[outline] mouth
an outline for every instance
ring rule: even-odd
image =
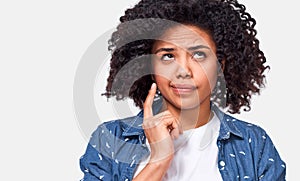
[[[188,94],[193,92],[193,91],[197,89],[197,87],[193,85],[189,84],[172,84],[170,85],[173,91],[177,94]]]

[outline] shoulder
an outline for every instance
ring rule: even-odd
[[[115,136],[121,135],[125,132],[126,132],[132,127],[137,127],[139,123],[140,119],[140,117],[138,116],[133,116],[131,117],[127,117],[125,118],[112,120],[106,121],[98,125],[94,132],[92,133],[92,137],[98,135],[100,135],[106,133],[112,134]]]
[[[225,138],[225,139],[233,136],[236,138],[245,140],[249,142],[256,140],[260,142],[265,142],[267,137],[269,137],[265,129],[258,125],[250,122],[239,119],[233,116],[225,113],[223,119],[219,119],[221,120],[220,135],[220,137]]]
[[[270,138],[266,131],[261,127],[256,124],[241,120],[227,114],[225,114],[224,118],[221,122],[220,132],[220,136],[221,140],[226,140],[226,142],[225,143],[236,150],[244,150],[241,152],[249,154],[250,155],[255,155],[255,158],[260,159],[262,151],[263,152],[269,152],[272,150],[269,148],[274,147],[274,146],[271,139]]]
[[[212,103],[212,108],[214,112],[220,121],[219,138],[219,139],[224,140],[229,139],[227,138],[246,139],[250,137],[262,137],[266,135],[266,131],[261,127],[259,125],[248,122],[240,119],[234,116],[227,113],[226,114],[224,110],[222,110],[217,106],[213,104]]]
[[[243,135],[251,134],[255,134],[264,135],[266,134],[266,130],[259,125],[254,123],[239,119],[231,116],[233,121],[235,126],[243,133]]]
[[[97,127],[91,135],[89,142],[89,145],[94,149],[101,153],[105,153],[110,154],[111,150],[115,150],[117,147],[122,145],[128,141],[128,137],[131,136],[129,142],[133,142],[139,139],[133,139],[135,135],[139,136],[144,131],[141,129],[136,128],[136,124],[140,121],[139,116],[132,116],[134,117],[129,117],[120,119],[112,120],[104,122],[97,126]]]

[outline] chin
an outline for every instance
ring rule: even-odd
[[[195,99],[193,100],[187,100],[186,102],[182,102],[178,104],[176,105],[178,105],[178,109],[185,110],[200,109],[201,109],[202,104],[203,106],[207,104],[206,103],[208,100],[210,103],[210,96],[208,96],[203,99],[198,100],[200,101],[195,101]]]
[[[201,104],[195,104],[197,105],[194,104],[192,105],[181,105],[180,104],[179,109],[183,110],[187,110],[198,109],[201,107]]]
[[[177,102],[178,103],[174,102],[170,104],[173,104],[177,109],[184,110],[195,109],[199,109],[201,105],[201,103],[199,102],[195,102],[195,101],[193,102],[184,103],[180,102],[179,103]]]

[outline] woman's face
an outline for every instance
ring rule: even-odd
[[[217,77],[217,67],[218,65],[216,55],[216,48],[215,44],[211,38],[206,32],[195,26],[176,26],[167,30],[160,39],[155,42],[152,49],[153,57],[152,62],[154,78],[161,93],[166,101],[167,105],[180,109],[191,109],[198,108],[204,102],[209,103],[211,92],[215,85]]]

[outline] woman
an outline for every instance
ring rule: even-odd
[[[259,93],[264,84],[264,71],[270,67],[265,65],[266,59],[259,47],[259,42],[256,37],[255,20],[246,12],[244,6],[233,0],[190,0],[186,1],[178,0],[142,0],[134,7],[125,11],[125,15],[120,18],[121,23],[111,37],[109,48],[112,52],[110,71],[105,96],[110,97],[114,96],[118,99],[129,97],[133,99],[136,105],[143,109],[137,116],[106,122],[100,125],[93,134],[86,151],[81,160],[81,168],[85,173],[84,180],[238,180],[285,180],[285,164],[281,159],[270,138],[263,129],[255,125],[234,118],[221,111],[226,109],[231,113],[239,113],[241,109],[250,110],[250,102],[252,94]]]

